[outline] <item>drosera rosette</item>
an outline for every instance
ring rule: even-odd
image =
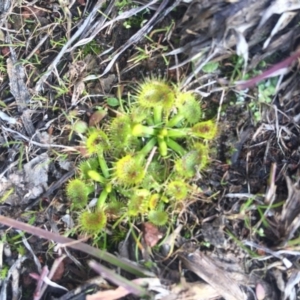
[[[99,235],[108,222],[113,223],[113,229],[124,220],[145,219],[158,226],[163,226],[169,222],[171,210],[183,204],[192,194],[190,182],[209,162],[209,149],[205,140],[212,140],[218,132],[215,120],[202,121],[201,103],[192,92],[182,92],[164,80],[156,79],[149,79],[140,84],[133,102],[129,99],[126,104],[120,106],[118,111],[112,110],[108,120],[101,128],[89,128],[86,132],[86,138],[83,138],[88,158],[80,163],[78,178],[68,184],[67,189],[68,196],[72,201],[74,209],[78,209],[78,222],[82,232]],[[91,192],[98,198],[95,207],[91,210],[87,204]],[[79,189],[79,193],[72,192],[72,185]]]
[[[158,144],[159,152],[162,157],[164,157],[168,155],[168,150],[173,150],[178,153],[181,154],[186,151],[178,144],[174,140],[170,141],[169,132],[169,130],[164,127],[143,125],[144,124],[135,124],[132,129],[132,134],[135,136],[142,138],[156,138],[157,144]],[[183,136],[181,133],[180,137],[183,138]],[[170,147],[169,145],[168,143],[170,143]]]

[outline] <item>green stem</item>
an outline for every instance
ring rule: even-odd
[[[168,127],[173,127],[177,125],[179,123],[184,119],[184,116],[182,114],[178,113],[169,120],[166,125]]]
[[[103,153],[98,153],[98,159],[99,163],[102,173],[106,179],[109,178],[110,174],[109,175],[109,170],[105,159],[103,155]]]
[[[163,137],[159,137],[157,138],[159,147],[159,152],[162,157],[165,157],[167,155],[168,149],[166,141]]]
[[[162,122],[162,117],[163,107],[161,106],[157,106],[153,108],[153,113],[154,123],[157,124],[161,124]]]
[[[145,146],[139,151],[136,157],[136,158],[138,161],[139,162],[143,162],[145,158],[152,150],[155,146],[157,142],[156,138],[154,136],[153,138],[149,140]]]
[[[116,192],[113,188],[110,194],[110,202],[117,201]]]
[[[152,117],[150,116],[146,118],[146,122],[148,126],[154,126],[154,121]]]
[[[164,128],[160,128],[162,129],[157,130],[157,135],[156,133],[157,137],[163,138],[168,136],[168,129]]]
[[[94,170],[89,170],[88,172],[88,176],[93,180],[98,182],[104,185],[108,182],[107,181],[105,177],[104,177],[98,172]]]
[[[175,129],[171,128],[169,129],[168,130],[168,137],[175,138],[182,138],[186,137],[191,133],[191,129],[189,128],[185,128]]]
[[[101,193],[98,199],[96,209],[98,210],[102,209],[104,205],[108,195],[109,194],[105,188],[104,188]]]
[[[105,189],[107,192],[108,193],[110,194],[112,191],[112,183],[110,182],[106,184]]]
[[[146,137],[151,136],[155,134],[155,129],[151,127],[142,125],[143,124],[137,124],[133,126],[132,130],[132,134],[135,136],[142,137]]]
[[[112,228],[114,229],[118,227],[117,226],[127,217],[127,215],[125,212],[123,215],[119,217],[117,221],[113,224]]]
[[[74,239],[71,239],[57,233],[50,232],[35,226],[30,225],[13,219],[8,217],[0,216],[0,223],[8,226],[13,227],[18,229],[43,238],[48,240],[52,240],[58,243],[63,244],[67,244],[69,247],[94,257],[102,261],[105,261],[133,274],[139,278],[142,277],[154,277],[155,274],[145,269],[140,266],[134,264],[133,262],[124,260],[113,255],[106,251],[98,249],[87,244]],[[122,221],[120,217],[119,220],[114,224],[114,228],[116,228],[116,223]],[[125,286],[129,286],[128,284]]]
[[[172,139],[168,138],[166,142],[167,146],[173,150],[181,156],[185,155],[188,152],[185,149]]]
[[[148,155],[147,154],[151,152],[155,145],[156,145],[157,141],[155,137],[151,138],[143,148],[139,151],[139,155],[143,158],[144,158]]]

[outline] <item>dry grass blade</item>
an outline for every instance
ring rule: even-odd
[[[76,147],[71,147],[62,145],[48,144],[44,144],[34,141],[18,132],[13,130],[9,128],[7,128],[3,126],[1,126],[3,131],[6,131],[17,135],[21,138],[28,142],[41,148],[47,148],[45,149],[52,148],[59,148],[71,151],[78,152],[78,149],[74,148]]]
[[[254,86],[258,83],[265,79],[276,76],[284,74],[286,74],[289,70],[290,65],[296,61],[297,61],[300,55],[300,51],[298,51],[294,53],[294,54],[280,62],[276,64],[262,73],[246,81],[242,82],[236,82],[238,88],[240,89],[244,89],[249,88]]]
[[[146,290],[143,288],[134,284],[123,277],[117,274],[113,271],[101,265],[94,261],[90,261],[92,262],[89,262],[89,266],[102,276],[103,278],[108,280],[112,282],[117,286],[125,288],[128,292],[133,294],[135,295],[142,296],[146,294]]]
[[[15,262],[10,268],[8,272],[7,276],[2,284],[0,295],[0,299],[3,300],[9,299],[7,297],[7,287],[9,283],[10,279],[10,277],[12,277],[15,272],[20,272],[17,270],[21,269],[22,264],[27,258],[26,256],[22,256],[15,261]],[[13,293],[13,298],[9,298],[15,300],[19,299],[20,295],[19,296],[19,292],[18,288],[16,291],[14,288]],[[15,288],[15,285],[14,286]]]
[[[105,23],[106,19],[105,17],[102,17],[85,32],[83,32],[81,37],[79,41],[70,49],[70,51],[74,50],[76,47],[87,44],[88,43],[93,40],[98,33],[102,30],[110,26],[111,26],[117,22],[122,20],[127,19],[137,14],[148,7],[157,2],[157,0],[154,0],[149,3],[141,7],[133,8],[128,11],[126,11],[120,15],[119,15],[113,19]],[[105,16],[109,15],[109,14],[114,6],[112,1],[104,13]]]
[[[62,48],[56,57],[53,61],[49,66],[47,70],[39,80],[36,85],[35,88],[35,92],[38,93],[40,92],[44,83],[60,61],[62,57],[68,50],[71,46],[81,35],[87,28],[90,24],[91,21],[105,2],[104,0],[99,0],[95,5],[93,9],[90,13],[89,15],[79,28],[77,30],[75,33]]]
[[[298,284],[300,280],[300,271],[296,270],[298,271],[293,271],[287,283],[286,284],[284,292],[283,300],[290,299],[296,299],[296,293],[295,286],[298,285]]]
[[[233,52],[244,57],[244,70],[248,62],[247,72],[256,67],[259,63],[278,51],[290,53],[291,49],[296,49],[293,36],[298,36],[298,30],[299,14],[295,12],[300,8],[298,1],[271,1],[267,0],[261,1],[244,0],[242,1],[191,1],[180,23],[178,21],[177,30],[179,30],[178,38],[182,39],[179,47],[168,54],[171,55],[182,53],[186,54],[189,58],[179,64],[180,65],[190,62],[194,63],[194,73],[197,74],[203,67],[209,56],[214,53],[213,60],[218,61],[232,57]],[[274,21],[273,14],[282,14],[278,21]],[[265,42],[261,48],[262,42]]]
[[[288,11],[291,11],[296,10],[300,8],[300,5],[297,0],[288,1],[284,0],[276,0],[266,9],[261,18],[261,19],[260,23],[258,27],[260,27],[267,22],[268,19],[274,14],[282,14]]]
[[[207,256],[197,250],[193,253],[185,254],[181,254],[180,257],[183,261],[187,269],[191,270],[201,278],[211,285],[219,294],[227,300],[246,300],[247,298],[245,294],[241,289],[236,281],[231,277],[231,273],[223,270],[219,267]]]
[[[16,53],[11,46],[11,54],[12,52],[11,58],[7,59],[7,70],[9,78],[10,84],[10,91],[13,95],[17,103],[18,111],[22,113],[21,120],[22,118],[23,125],[26,131],[29,136],[33,136],[35,130],[31,119],[31,115],[27,107],[29,104],[31,96],[25,83],[25,74],[23,66],[17,63]],[[37,137],[34,138],[37,139]]]
[[[29,93],[26,85],[25,84],[25,74],[23,66],[19,64],[17,64],[16,58],[12,59],[8,58],[10,59],[7,59],[7,70],[10,81],[10,92],[12,93],[16,100],[19,112],[23,112],[27,107],[30,101],[30,93]]]
[[[99,292],[93,295],[88,295],[86,299],[89,300],[113,300],[122,298],[129,295],[131,291],[121,286],[113,290],[99,291]],[[166,295],[168,292],[161,284],[159,279],[157,278],[139,278],[131,281],[130,284],[134,286],[141,289],[141,286],[146,285],[148,290],[160,291],[162,295]],[[167,300],[167,298],[156,298],[159,299],[165,299]]]
[[[208,284],[200,282],[186,282],[182,280],[183,281],[171,288],[170,295],[169,295],[162,299],[165,300],[180,299],[191,300],[213,300],[220,299],[221,295],[211,286]]]
[[[299,180],[295,183],[287,176],[286,179],[288,190],[288,197],[284,205],[280,218],[280,228],[279,228],[282,239],[282,244],[285,245],[293,236],[293,235],[300,225],[300,195]]]
[[[263,47],[264,49],[267,48],[270,43],[273,36],[281,30],[285,28],[292,20],[296,15],[296,12],[286,12],[282,14],[277,23],[273,29],[269,37],[265,42]]]
[[[62,261],[66,258],[66,254],[61,256],[55,259],[51,268],[50,273],[47,266],[45,266],[39,273],[41,274],[31,274],[31,277],[35,278],[37,280],[37,284],[35,294],[34,293],[35,297],[34,300],[38,300],[41,299],[44,294],[46,290],[48,285],[50,285],[61,289],[68,290],[62,286],[59,285],[52,281],[51,280],[54,275],[56,271],[62,263]]]
[[[52,240],[57,243],[62,244],[66,247],[69,247],[86,253],[96,258],[104,260],[129,272],[138,276],[143,277],[150,277],[155,275],[150,272],[145,270],[138,266],[128,261],[123,260],[105,251],[95,248],[91,246],[66,237],[60,235],[55,233],[49,232],[40,228],[36,227],[20,222],[8,217],[0,216],[0,223],[12,227],[40,237],[48,240]]]
[[[14,1],[12,0],[5,0],[0,2],[0,9],[1,13],[0,20],[0,26],[3,26],[3,24],[6,20],[7,16],[10,12],[11,8],[12,10],[12,5]]]
[[[142,39],[153,27],[156,22],[157,22],[159,14],[164,10],[169,1],[167,0],[163,0],[159,7],[151,19],[136,33],[123,45],[113,54],[112,53],[112,58],[108,65],[105,69],[102,75],[103,76],[107,73],[109,72],[113,65],[121,54],[129,47],[135,43],[136,43]],[[152,2],[155,3],[156,1]]]

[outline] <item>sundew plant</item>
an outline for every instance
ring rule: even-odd
[[[120,105],[118,110],[100,127],[90,127],[83,137],[82,145],[85,149],[88,157],[81,162],[77,169],[77,177],[69,181],[66,188],[66,194],[72,205],[72,209],[76,212],[78,225],[82,232],[90,234],[99,234],[105,227],[108,222],[118,223],[124,221],[138,219],[147,220],[158,226],[164,226],[170,219],[169,211],[173,211],[177,204],[190,198],[192,193],[191,180],[202,170],[206,167],[209,161],[209,150],[207,141],[212,139],[218,134],[215,120],[202,120],[202,113],[200,103],[192,92],[183,92],[163,80],[153,79],[148,79],[138,86],[135,94],[126,105]],[[94,206],[88,205],[95,196],[97,200]]]

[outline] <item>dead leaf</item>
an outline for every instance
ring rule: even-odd
[[[2,55],[6,57],[9,56],[10,52],[10,51],[9,47],[2,47],[1,51]]]
[[[143,233],[144,240],[147,246],[152,247],[154,247],[163,236],[163,235],[160,231],[156,226],[149,222],[145,222],[147,223],[143,223],[142,229]]]
[[[101,291],[93,295],[88,295],[86,296],[86,300],[113,300],[118,299],[127,295],[131,292],[129,291],[123,287],[119,287],[115,290]],[[163,289],[164,288],[160,282],[161,281],[157,278],[140,278],[136,279],[131,281],[131,282],[137,285],[143,286],[147,285],[147,289],[150,290],[155,290],[159,288]]]
[[[84,80],[80,80],[78,81],[74,84],[74,86],[72,95],[72,99],[71,102],[74,107],[78,102],[79,98],[82,94],[85,89],[85,85],[83,81]]]
[[[15,98],[19,112],[22,113],[21,119],[24,127],[26,131],[29,136],[33,136],[35,132],[35,129],[31,119],[31,111],[27,107],[30,102],[31,98],[28,88],[26,84],[26,79],[25,70],[23,66],[17,62],[16,54],[12,47],[10,48],[11,52],[11,58],[7,58],[7,70],[9,81],[10,91]],[[38,138],[36,137],[33,139],[38,140]]]
[[[9,116],[5,113],[1,111],[0,112],[0,119],[4,120],[3,121],[8,123],[9,124],[16,124],[17,122],[17,120],[16,119]]]
[[[295,232],[300,226],[300,188],[299,183],[300,185],[300,179],[295,183],[288,177],[286,177],[287,186],[288,190],[288,197],[284,204],[280,218],[280,234],[283,240],[282,243],[283,245],[292,238]]]
[[[32,17],[39,17],[46,16],[48,12],[43,9],[38,8],[40,7],[32,6],[25,6],[23,9],[22,16],[26,19]]]
[[[78,152],[80,153],[80,155],[84,157],[88,157],[89,155],[89,154],[85,146],[83,145],[79,146],[77,146],[75,147]]]
[[[268,46],[273,36],[286,27],[293,19],[297,14],[296,12],[286,12],[281,15],[281,16],[274,27],[270,35],[263,45],[263,49],[266,49]]]
[[[297,299],[295,287],[296,286],[299,284],[300,278],[300,271],[296,270],[294,270],[291,274],[285,287],[284,292],[283,300],[292,299]],[[293,298],[292,296],[293,294]]]
[[[237,39],[236,51],[237,55],[242,56],[244,61],[244,71],[246,70],[249,54],[249,49],[248,44],[242,32],[237,29],[235,29],[235,32]]]
[[[116,78],[117,77],[113,74],[112,74],[105,78],[101,78],[99,81],[102,89],[104,91],[102,92],[108,93],[111,89],[114,82]]]
[[[59,263],[58,265],[53,276],[52,276],[51,280],[55,282],[61,279],[62,279],[63,276],[65,271],[65,265],[64,261],[61,261],[60,265]]]
[[[47,188],[48,178],[48,169],[50,160],[47,153],[43,153],[30,161],[24,165],[24,171],[17,171],[11,174],[6,178],[4,177],[0,179],[0,197],[6,197],[4,202],[13,206],[22,204],[26,203],[30,200],[35,199],[42,195]]]
[[[217,291],[208,284],[200,282],[192,282],[194,283],[187,282],[182,277],[180,284],[177,284],[171,287],[170,294],[160,299],[163,300],[175,300],[179,299],[192,300],[209,300],[214,299],[222,297],[221,296]]]
[[[0,41],[4,42],[5,40],[5,35],[3,31],[1,29],[0,32]]]
[[[107,111],[103,110],[99,110],[95,112],[90,116],[89,121],[89,126],[92,127],[98,125],[103,119],[104,118],[106,117],[107,113]]]
[[[298,0],[292,0],[288,1],[284,0],[275,0],[277,1],[273,1],[271,5],[266,9],[262,15],[260,23],[258,27],[260,28],[263,24],[265,24],[270,17],[274,14],[281,14],[285,12],[294,10],[299,9],[300,9],[300,5]]]
[[[69,80],[71,84],[74,84],[81,76],[82,78],[84,74],[83,74],[86,69],[87,64],[83,61],[77,61],[69,65]]]
[[[266,294],[264,289],[262,285],[259,282],[256,286],[256,294],[257,300],[261,300],[265,299]]]

